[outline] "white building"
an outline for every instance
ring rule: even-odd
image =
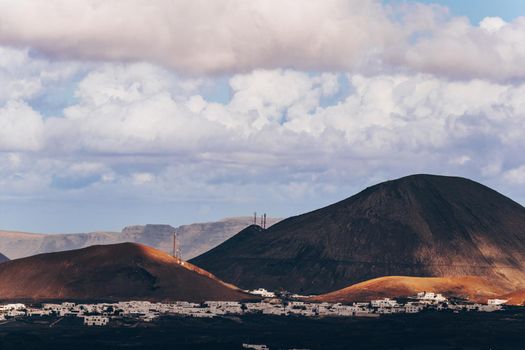
[[[250,344],[244,343],[242,344],[243,348],[247,349],[260,350],[269,350],[269,347],[263,344]]]
[[[407,303],[404,307],[405,311],[405,313],[417,313],[422,309],[419,306],[411,303]]]
[[[389,308],[398,306],[398,305],[397,301],[389,298],[383,298],[385,299],[373,300],[371,301],[371,305],[372,307],[385,308]]]
[[[84,316],[84,325],[91,326],[104,326],[108,324],[110,319],[110,318],[106,316],[94,315],[92,316]]]
[[[8,304],[0,305],[0,311],[18,310],[22,310],[26,309],[26,305],[21,303],[11,303],[13,304]]]
[[[271,298],[275,297],[275,293],[269,291],[263,288],[258,288],[260,289],[257,289],[249,291],[249,293],[256,295],[261,295],[259,296]]]
[[[49,315],[51,314],[51,310],[47,310],[35,308],[27,308],[26,311],[26,315],[31,317],[32,316],[40,316]]]
[[[488,305],[480,305],[477,310],[481,312],[492,312],[501,310],[503,308],[501,304],[496,304],[498,305],[492,304]]]
[[[442,294],[430,292],[419,292],[416,298],[421,301],[436,302],[443,302],[447,301],[447,297],[446,299]]]
[[[210,312],[217,314],[241,314],[242,312],[242,307],[240,303],[239,302],[219,301],[207,301],[203,304],[209,309]]]
[[[502,299],[488,299],[487,305],[501,305],[505,304],[508,300]]]

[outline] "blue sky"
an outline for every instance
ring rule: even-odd
[[[440,0],[442,1],[423,0],[422,3],[432,4],[433,3],[441,5],[449,8],[452,14],[458,16],[467,16],[472,23],[479,23],[484,17],[498,16],[509,22],[517,17],[525,15],[525,2],[520,0],[500,0],[496,1],[492,0]]]
[[[0,229],[46,232],[82,232],[96,230],[118,230],[129,224],[162,223],[177,225],[261,212],[284,217],[315,209],[347,197],[374,183],[415,173],[430,173],[466,176],[488,185],[525,204],[525,65],[525,19],[525,3],[518,1],[421,1],[419,6],[406,6],[408,2],[387,1],[402,16],[394,20],[384,2],[353,0],[269,0],[264,4],[239,0],[210,3],[204,0],[143,0],[92,2],[18,0],[15,5],[0,3],[0,77]],[[431,2],[451,8],[446,17]]]

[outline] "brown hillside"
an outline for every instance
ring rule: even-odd
[[[507,304],[510,305],[525,305],[525,289],[521,289],[516,291],[515,291],[501,295],[499,297],[500,299],[504,299],[508,300]]]
[[[246,289],[262,287],[272,290],[281,288],[303,294],[320,294],[343,288],[347,286],[381,276],[409,276],[432,277],[477,276],[495,280],[512,289],[525,288],[525,208],[494,190],[466,178],[429,175],[414,175],[372,186],[347,199],[324,208],[284,220],[263,231],[251,226],[217,247],[190,261],[222,279]]]
[[[389,276],[377,278],[363,282],[329,293],[309,298],[313,301],[340,302],[368,301],[387,297],[391,298],[413,296],[420,292],[424,291],[440,293],[448,297],[457,297],[468,298],[473,301],[482,302],[486,302],[488,298],[493,298],[498,296],[505,292],[505,289],[495,283],[482,278],[474,276],[454,277],[426,277]]]
[[[240,300],[249,298],[249,296],[236,288],[219,280],[209,273],[189,263],[182,261],[155,249],[137,243],[124,243],[112,245],[96,246],[70,251],[43,254],[5,262],[0,265],[0,298],[5,299],[51,300],[56,299],[106,300],[183,300],[192,301],[215,300]]]

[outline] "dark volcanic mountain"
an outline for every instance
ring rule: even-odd
[[[282,288],[299,293],[320,293],[337,290],[352,284],[377,277],[394,275],[438,277],[443,276],[479,276],[491,278],[509,288],[525,287],[525,208],[488,187],[464,178],[427,175],[414,175],[372,186],[345,200],[315,211],[287,219],[265,230],[251,226],[212,250],[190,261],[215,274],[220,278],[243,288],[265,287],[271,289]]]
[[[219,280],[209,273],[189,263],[180,260],[158,250],[134,243],[123,243],[114,245],[94,246],[82,249],[55,253],[48,253],[10,261],[0,264],[0,298],[6,300],[58,300],[63,299],[86,300],[184,300],[197,302],[207,300],[237,300],[248,299],[249,296],[236,288]]]
[[[9,258],[8,258],[4,255],[0,253],[0,263],[4,262],[9,261]]]

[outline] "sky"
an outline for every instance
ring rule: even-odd
[[[172,0],[0,0],[0,229],[55,233],[118,229],[131,224],[160,223],[178,225],[265,212],[274,217],[288,217],[344,199],[373,184],[411,174],[428,173],[468,177],[495,189],[525,205],[525,10],[524,1],[496,1],[251,0]]]

